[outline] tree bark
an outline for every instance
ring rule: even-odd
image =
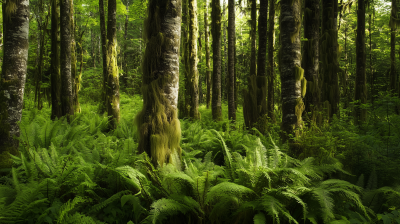
[[[320,4],[319,0],[308,0],[305,2],[304,27],[304,37],[309,40],[304,43],[302,63],[304,70],[304,75],[307,81],[307,92],[304,99],[305,107],[305,112],[311,114],[310,120],[316,123],[318,116],[320,109],[320,96],[321,94],[319,86],[319,79],[318,75],[319,67],[319,41],[320,35],[319,31],[320,21]]]
[[[257,75],[256,72],[257,61],[256,58],[256,44],[257,38],[256,40],[257,26],[257,17],[256,19],[257,13],[257,7],[256,0],[249,0],[249,1],[251,5],[251,10],[250,37],[251,54],[250,67],[250,76],[253,75]]]
[[[51,120],[62,117],[61,98],[61,87],[60,64],[60,59],[58,38],[59,20],[59,12],[57,2],[57,0],[52,0],[51,3],[52,4],[51,9],[51,97],[52,105]]]
[[[99,110],[100,114],[103,114],[107,109],[106,105],[108,104],[107,91],[107,40],[105,19],[104,6],[104,2],[103,0],[99,0],[99,5],[100,23],[101,41],[102,55],[103,75],[103,81],[102,98],[102,102],[100,103]]]
[[[206,0],[205,7],[204,19],[205,33],[205,41],[206,61],[206,84],[207,88],[206,99],[206,107],[208,110],[211,104],[211,92],[212,88],[211,83],[211,71],[210,58],[209,39],[209,34],[208,15],[208,0]]]
[[[236,40],[235,33],[235,28],[236,30],[235,21],[235,0],[228,0],[228,66],[228,116],[229,120],[236,121],[235,88],[236,81],[235,78],[235,38]]]
[[[80,105],[79,102],[78,90],[79,86],[79,82],[77,72],[76,46],[75,35],[75,30],[74,11],[74,7],[73,0],[70,0],[70,4],[71,12],[70,16],[71,26],[71,76],[73,83],[73,89],[72,87],[73,95],[73,103],[74,113],[80,113],[81,111]]]
[[[11,167],[12,163],[9,159],[8,152],[14,155],[18,153],[19,140],[13,137],[20,137],[20,129],[18,124],[21,120],[23,104],[24,91],[26,78],[29,42],[29,0],[21,0],[17,2],[7,1],[5,4],[3,1],[3,17],[4,47],[2,71],[0,79],[0,161],[2,161],[1,167]],[[14,6],[15,12],[9,9]]]
[[[268,85],[267,104],[267,115],[269,119],[273,122],[275,122],[274,105],[274,83],[275,79],[274,70],[274,53],[275,31],[275,26],[274,28],[275,22],[275,0],[270,0],[269,13],[268,35],[268,60],[267,73]]]
[[[260,118],[267,116],[267,87],[266,64],[267,42],[268,10],[268,0],[260,0],[259,21],[258,31],[259,37],[259,43],[257,67],[257,87],[258,91],[257,98],[257,108],[259,108],[259,114]]]
[[[61,69],[60,67],[61,75],[61,90],[62,96],[61,94],[62,106],[62,116],[67,116],[67,118],[70,122],[70,116],[74,115],[73,102],[73,97],[71,73],[71,22],[70,17],[71,13],[70,0],[60,0],[60,13],[61,25],[60,29],[61,39],[60,44],[61,42],[60,53],[60,59]]]
[[[211,28],[213,43],[212,45],[213,49],[213,72],[212,83],[213,87],[212,96],[212,116],[215,121],[219,121],[222,120],[221,94],[221,8],[219,0],[212,0],[212,28]]]
[[[179,158],[181,153],[180,142],[181,129],[177,114],[179,81],[179,55],[181,28],[181,0],[166,0],[162,1],[154,0],[149,0],[148,7],[148,17],[145,24],[145,40],[147,40],[143,63],[143,85],[142,89],[143,95],[143,108],[136,118],[136,123],[138,124],[139,142],[139,152],[146,152],[151,158],[153,164],[162,166],[165,163],[171,163],[180,164]]]
[[[227,98],[228,91],[227,88],[229,88],[228,85],[228,68],[227,70],[228,60],[227,41],[227,34],[226,30],[227,30],[226,22],[227,24],[226,20],[223,24],[223,33],[224,37],[223,41],[224,49],[224,58],[222,68],[223,66],[223,76],[221,76],[221,97],[226,100]],[[224,0],[223,5],[223,12],[222,17],[223,21],[225,19],[226,11],[226,0]]]
[[[108,13],[107,36],[107,90],[107,109],[109,120],[109,129],[115,130],[119,122],[120,116],[120,104],[119,81],[119,74],[117,60],[117,46],[116,23],[116,0],[108,0]]]
[[[124,31],[124,44],[123,67],[124,73],[123,77],[122,82],[123,84],[124,82],[125,88],[128,88],[128,65],[127,61],[128,53],[127,55],[128,41],[128,21],[129,17],[128,14],[127,14],[125,18]],[[128,13],[129,8],[129,0],[127,0],[126,3],[126,10]]]
[[[304,109],[304,105],[302,99],[302,83],[304,79],[303,75],[304,71],[301,67],[300,60],[301,60],[300,31],[301,24],[300,13],[301,7],[300,0],[281,0],[280,27],[280,42],[281,46],[279,58],[280,62],[279,64],[281,80],[282,119],[281,129],[282,131],[281,138],[282,142],[293,141],[288,137],[291,135],[297,135],[296,129],[301,127],[302,119],[301,115]]]
[[[355,123],[359,124],[366,121],[366,110],[360,108],[361,104],[367,104],[367,98],[366,75],[366,66],[365,43],[365,0],[358,0],[357,21],[357,25],[356,48],[356,69],[355,92],[355,101],[359,101],[355,105]]]
[[[397,24],[395,20],[393,20],[397,18],[397,2],[396,0],[392,0],[392,4],[391,15],[394,19],[390,18],[390,23],[389,25],[391,29],[391,37],[390,44],[391,48],[390,55],[391,64],[390,75],[390,80],[389,89],[393,95],[394,93],[395,95],[396,87],[396,76],[397,78],[396,69],[396,64],[395,53],[396,49],[395,48],[396,42],[396,38]]]

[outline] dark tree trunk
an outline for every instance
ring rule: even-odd
[[[71,76],[73,83],[73,89],[72,87],[73,93],[73,103],[74,113],[80,113],[81,111],[80,105],[79,102],[78,90],[79,86],[79,81],[77,73],[77,68],[76,49],[75,32],[74,11],[74,7],[73,0],[70,0],[71,14],[70,16],[71,20]]]
[[[60,66],[61,78],[61,90],[62,112],[62,116],[67,116],[68,120],[70,120],[70,116],[74,115],[73,102],[73,97],[71,73],[71,22],[70,17],[71,13],[70,0],[61,0],[60,5],[60,13],[61,25],[60,29],[61,39],[60,44],[61,42],[60,55],[60,60],[61,68]]]
[[[60,65],[60,59],[58,38],[59,20],[59,12],[58,7],[57,0],[51,0],[51,7],[51,96],[52,106],[51,119],[59,118],[62,116],[61,99],[61,86]]]
[[[103,81],[102,98],[102,102],[100,103],[99,110],[100,114],[102,114],[107,111],[106,105],[108,104],[107,91],[106,89],[107,85],[107,40],[105,20],[104,7],[104,2],[103,0],[99,0],[99,5],[100,23],[101,41],[102,55],[103,75]]]
[[[300,41],[300,23],[301,25],[300,13],[301,7],[300,0],[281,0],[280,27],[280,45],[281,45],[279,58],[280,62],[279,64],[281,80],[282,119],[281,129],[282,133],[281,138],[282,142],[291,141],[288,135],[297,135],[297,129],[301,127],[302,119],[302,113],[304,109],[304,105],[302,99],[302,90],[301,86],[304,79],[303,75],[304,71],[301,67],[300,61],[301,57],[300,48],[301,50]]]
[[[260,118],[267,116],[267,100],[266,102],[267,94],[267,86],[266,67],[267,57],[266,59],[267,47],[267,42],[268,10],[268,0],[260,0],[259,24],[258,28],[259,36],[259,43],[257,67],[257,87],[258,91],[257,98],[257,108],[259,108],[259,114]]]
[[[390,90],[392,94],[394,94],[396,90],[396,80],[397,76],[396,71],[396,63],[395,54],[396,48],[395,50],[396,40],[396,33],[397,23],[395,19],[397,18],[397,2],[396,0],[392,0],[392,4],[391,15],[390,23],[389,25],[391,29],[391,39],[390,43],[391,47],[390,56],[391,63],[390,74],[390,79],[389,90]]]
[[[212,96],[212,113],[213,119],[217,121],[222,120],[221,94],[221,8],[219,0],[212,0],[212,35],[213,43],[212,41],[213,53],[213,72],[212,83],[213,87]]]
[[[235,33],[235,0],[228,0],[228,56],[228,116],[229,120],[236,121],[235,88],[236,81],[235,78],[235,38],[236,40]]]
[[[118,123],[120,118],[120,105],[119,82],[119,74],[117,60],[117,51],[116,18],[116,0],[108,0],[108,12],[107,35],[107,89],[107,109],[109,120],[109,129],[116,129]]]
[[[27,70],[28,52],[29,44],[28,40],[29,34],[29,0],[19,0],[15,5],[15,11],[7,10],[12,2],[8,1],[3,3],[3,17],[4,47],[2,71],[0,79],[0,160],[3,163],[1,168],[7,167],[11,167],[12,162],[8,153],[15,155],[18,153],[19,140],[13,137],[20,137],[20,129],[18,124],[21,119],[22,113],[24,92]]]
[[[361,104],[367,103],[367,98],[366,75],[366,66],[365,43],[365,0],[358,0],[357,21],[357,25],[356,48],[356,69],[355,92],[355,101],[359,101],[355,105],[355,123],[359,124],[366,121],[366,110],[360,108]]]
[[[211,83],[211,71],[210,58],[209,39],[209,34],[208,15],[208,0],[206,0],[205,7],[204,19],[205,33],[205,41],[206,61],[206,84],[207,88],[206,99],[206,105],[207,109],[209,109],[211,102],[211,88],[212,90]]]
[[[228,89],[226,88],[229,88],[227,84],[228,84],[228,68],[227,70],[228,60],[227,41],[227,34],[226,30],[227,30],[226,22],[227,24],[226,20],[223,24],[223,31],[224,39],[223,37],[224,53],[224,58],[222,66],[223,68],[223,76],[221,76],[221,82],[222,86],[221,93],[223,99],[225,100],[227,99]],[[222,17],[223,21],[225,19],[226,11],[226,0],[224,0],[223,5],[223,12]]]
[[[165,163],[174,163],[179,164],[181,150],[179,145],[181,132],[177,112],[179,81],[179,55],[181,28],[181,0],[166,0],[162,1],[154,0],[149,0],[148,7],[148,16],[145,26],[145,35],[144,37],[147,41],[143,64],[143,85],[142,89],[143,95],[143,108],[136,118],[138,126],[139,140],[139,152],[146,152],[151,158],[153,164],[162,166]]]
[[[250,37],[251,54],[250,65],[250,76],[252,75],[256,75],[256,68],[257,64],[256,57],[256,44],[257,38],[256,40],[257,26],[257,17],[256,19],[257,13],[257,7],[256,0],[249,0],[251,5],[251,10]]]
[[[319,71],[319,41],[320,35],[319,36],[320,17],[320,0],[307,0],[305,1],[304,28],[304,37],[309,40],[304,43],[304,48],[303,52],[302,63],[304,70],[304,75],[307,82],[307,92],[304,98],[305,104],[305,112],[310,113],[311,117],[308,118],[315,123],[318,119],[320,108],[320,95],[318,71]]]
[[[275,79],[274,70],[274,51],[275,31],[274,27],[275,23],[275,0],[270,0],[269,13],[268,37],[268,64],[267,69],[268,67],[267,76],[268,81],[267,108],[267,115],[272,122],[275,122],[274,107],[274,83]]]

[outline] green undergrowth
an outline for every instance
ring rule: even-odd
[[[181,120],[182,136],[181,140],[182,154],[182,167],[178,168],[173,165],[154,167],[148,155],[137,153],[137,140],[136,129],[133,124],[135,116],[142,107],[142,101],[139,96],[131,97],[121,95],[121,123],[115,131],[107,133],[107,117],[97,114],[97,105],[82,104],[82,113],[76,115],[69,125],[65,119],[50,121],[50,109],[36,110],[24,110],[21,123],[20,156],[13,157],[14,165],[9,175],[0,177],[0,223],[154,223],[361,223],[394,223],[399,221],[400,189],[395,187],[378,187],[377,182],[378,170],[352,179],[352,174],[334,157],[324,160],[318,156],[295,159],[286,154],[285,146],[278,144],[278,125],[269,124],[269,136],[264,136],[255,130],[249,134],[243,127],[242,108],[238,109],[238,120],[234,125],[227,121],[215,123],[211,118],[211,111],[201,106],[202,119],[198,121]],[[225,104],[222,110],[228,110]]]

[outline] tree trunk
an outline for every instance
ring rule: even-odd
[[[373,69],[372,52],[372,16],[370,13],[369,18],[369,47],[370,53],[369,51],[370,69],[370,85],[371,91],[370,89],[371,104],[375,103],[374,102],[374,96],[373,98],[374,89],[374,73]]]
[[[227,99],[228,89],[227,91],[228,85],[228,68],[227,70],[228,60],[227,41],[227,34],[226,29],[227,31],[226,22],[227,24],[226,20],[223,24],[223,33],[224,37],[223,41],[224,47],[224,52],[223,69],[223,74],[224,74],[221,79],[222,87],[221,92],[222,96],[225,100]],[[225,20],[226,10],[226,0],[224,0],[223,5],[223,15],[222,19]]]
[[[71,20],[71,77],[73,81],[73,89],[72,87],[73,93],[73,101],[74,113],[78,113],[82,112],[80,107],[77,87],[79,83],[77,72],[77,68],[76,49],[75,32],[74,11],[74,7],[73,0],[70,0],[71,14],[70,16]]]
[[[206,84],[207,88],[206,99],[206,108],[209,109],[211,102],[211,88],[212,90],[211,81],[211,71],[210,58],[209,39],[209,34],[208,15],[208,0],[206,0],[205,7],[204,19],[205,33],[205,41],[206,61]]]
[[[107,44],[107,40],[105,20],[104,6],[104,2],[103,0],[99,0],[99,4],[100,24],[101,39],[102,51],[102,55],[103,75],[103,81],[102,98],[102,102],[100,103],[99,110],[100,114],[103,114],[107,109],[106,105],[108,104],[107,91]]]
[[[251,5],[251,10],[250,37],[251,54],[250,67],[250,76],[253,75],[257,75],[256,72],[257,61],[256,60],[256,44],[257,38],[256,40],[257,26],[257,17],[256,19],[257,13],[257,7],[256,0],[249,0],[249,1]]]
[[[366,110],[360,108],[361,104],[367,104],[367,98],[366,75],[366,66],[365,43],[365,0],[358,0],[357,21],[357,25],[356,48],[356,70],[355,93],[355,101],[359,101],[355,105],[355,123],[359,124],[366,121]]]
[[[107,36],[107,109],[109,120],[109,129],[116,129],[118,123],[120,118],[120,105],[119,82],[119,74],[117,60],[117,46],[116,23],[116,0],[108,0],[108,13]]]
[[[124,46],[123,68],[124,72],[122,84],[123,82],[126,88],[128,88],[128,65],[127,60],[128,54],[127,56],[128,40],[128,21],[129,17],[128,14],[127,14],[125,18],[124,31]],[[129,8],[129,1],[127,1],[126,4],[126,10],[128,13]]]
[[[235,0],[228,0],[228,56],[228,79],[227,77],[228,83],[228,116],[229,120],[236,121],[235,88],[236,81],[235,78],[235,38],[236,40],[235,33],[236,26],[235,23]]]
[[[187,24],[189,28],[188,31],[189,35],[188,36],[188,54],[187,58],[189,63],[187,75],[189,84],[190,96],[189,95],[190,103],[189,117],[195,119],[199,119],[200,115],[198,110],[199,106],[199,91],[198,87],[199,77],[197,66],[198,62],[197,54],[198,55],[197,49],[198,33],[197,5],[197,0],[188,0],[188,22]]]
[[[59,118],[62,116],[61,99],[61,87],[60,64],[60,59],[58,38],[59,20],[59,12],[58,7],[57,0],[52,0],[51,3],[52,4],[51,9],[51,98],[52,104],[51,119]]]
[[[62,112],[62,116],[67,116],[67,118],[70,122],[70,116],[74,115],[73,102],[73,97],[71,73],[71,22],[70,17],[71,13],[70,0],[60,0],[60,13],[61,25],[60,29],[61,39],[60,44],[61,42],[60,55],[60,60],[61,68],[60,66],[61,76],[61,88]]]
[[[266,65],[267,42],[268,10],[268,0],[260,0],[259,20],[259,24],[258,28],[259,36],[259,43],[257,67],[257,87],[258,91],[257,96],[257,107],[259,111],[259,118],[267,117],[267,100],[266,102],[267,94],[267,88]]]
[[[300,51],[301,47],[300,42],[300,30],[301,24],[300,13],[301,7],[300,0],[281,0],[280,26],[281,29],[280,34],[280,42],[281,46],[279,58],[280,62],[279,64],[281,80],[282,119],[281,129],[282,133],[281,138],[282,142],[291,141],[288,135],[297,135],[297,129],[301,127],[302,119],[302,113],[304,109],[304,105],[302,99],[302,85],[304,82],[304,71],[300,66],[301,55]]]
[[[305,2],[304,27],[304,37],[309,40],[304,43],[302,63],[304,70],[304,75],[307,82],[307,93],[304,98],[305,108],[305,112],[311,114],[310,121],[316,122],[318,119],[320,108],[320,95],[318,71],[319,71],[319,42],[320,34],[319,36],[320,16],[320,4],[319,0],[308,0]]]
[[[4,47],[2,71],[0,79],[0,153],[1,168],[7,167],[11,167],[12,163],[9,159],[9,153],[16,155],[18,152],[19,140],[13,137],[20,137],[20,129],[18,124],[21,120],[23,104],[24,91],[26,78],[29,42],[29,0],[21,0],[16,2],[12,1],[3,2],[3,17]],[[9,9],[14,6],[15,11]]]
[[[274,83],[275,79],[274,70],[274,53],[275,31],[275,26],[274,28],[275,22],[275,0],[270,0],[269,13],[268,37],[268,60],[267,73],[268,85],[267,104],[267,115],[269,119],[273,122],[275,122],[274,107]]]
[[[145,35],[144,37],[147,41],[143,64],[143,110],[136,116],[136,121],[138,125],[139,141],[138,152],[146,152],[151,158],[153,164],[162,166],[165,163],[173,163],[180,164],[179,158],[181,153],[180,142],[181,129],[177,114],[179,81],[179,55],[181,28],[181,0],[166,0],[162,1],[154,0],[149,0],[148,7],[148,17],[145,24]]]
[[[213,49],[213,72],[212,83],[213,87],[212,96],[212,114],[214,121],[218,121],[222,120],[221,94],[221,8],[219,0],[212,0],[212,28],[211,28],[213,43],[212,45]]]
[[[397,23],[395,19],[397,18],[397,2],[396,0],[392,0],[392,4],[391,15],[390,23],[389,25],[391,29],[391,43],[390,41],[391,49],[390,56],[391,64],[390,75],[390,79],[389,90],[390,90],[392,94],[394,94],[396,90],[396,76],[397,78],[396,69],[396,63],[395,54],[396,48],[395,50],[396,40],[396,33]]]

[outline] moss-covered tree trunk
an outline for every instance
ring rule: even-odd
[[[212,0],[212,25],[211,30],[212,34],[213,62],[213,66],[212,89],[212,115],[213,119],[217,121],[222,120],[221,94],[221,6],[219,0]]]
[[[108,0],[108,12],[107,35],[107,85],[106,89],[107,97],[107,111],[109,119],[109,129],[116,129],[118,123],[120,118],[120,104],[119,81],[119,74],[117,60],[117,53],[116,14],[116,9],[117,7],[116,0]]]
[[[62,116],[61,101],[61,86],[60,65],[60,59],[58,38],[59,20],[59,15],[58,0],[51,0],[51,103],[52,101],[51,119],[53,120]]]
[[[100,114],[103,114],[107,110],[106,106],[108,103],[107,93],[107,44],[106,26],[105,19],[104,6],[104,2],[103,0],[99,0],[99,7],[100,25],[101,45],[102,52],[102,56],[103,76],[103,83],[102,96],[101,94],[102,101],[99,106],[99,110]]]
[[[275,0],[270,0],[269,9],[268,40],[268,55],[267,76],[267,81],[268,85],[267,92],[268,90],[267,97],[267,115],[270,120],[270,121],[275,122],[274,105],[274,87],[275,89],[274,83],[275,79],[274,68],[274,53],[275,31]]]
[[[74,11],[74,7],[73,0],[70,0],[70,4],[71,12],[70,16],[71,22],[71,77],[73,81],[73,86],[72,91],[73,89],[73,103],[74,113],[80,113],[81,111],[80,105],[79,102],[79,98],[78,94],[79,92],[77,87],[79,86],[79,80],[77,72],[76,45],[75,36],[75,32]]]
[[[279,54],[279,65],[281,80],[282,121],[281,128],[282,133],[281,138],[282,142],[290,141],[289,135],[295,135],[297,128],[301,127],[302,121],[302,113],[304,109],[304,104],[302,100],[302,85],[304,82],[304,71],[301,67],[301,62],[300,29],[301,25],[300,12],[301,7],[300,0],[281,0],[280,26],[281,30],[280,33],[280,44],[281,46]]]
[[[198,61],[197,55],[198,55],[197,49],[198,33],[197,5],[197,0],[188,0],[188,16],[187,14],[188,22],[188,53],[187,57],[188,59],[188,69],[187,73],[189,92],[190,95],[185,97],[189,97],[189,103],[190,107],[189,112],[189,117],[195,119],[199,119],[200,115],[198,110],[199,106],[199,90],[198,86],[199,80],[199,76],[197,67]]]
[[[228,89],[228,118],[233,121],[236,121],[236,113],[235,88],[236,81],[235,78],[235,41],[236,37],[235,33],[236,29],[235,20],[235,1],[233,0],[228,0],[228,79],[227,77],[228,83],[227,87]]]
[[[204,19],[205,33],[205,42],[206,62],[206,84],[207,88],[206,97],[206,106],[208,110],[211,104],[211,88],[212,90],[211,82],[211,73],[210,56],[209,41],[209,37],[210,31],[209,33],[208,14],[208,0],[206,0],[205,5]]]
[[[142,88],[143,98],[143,108],[136,118],[136,122],[138,126],[139,140],[139,152],[145,152],[150,155],[153,164],[175,163],[179,164],[179,157],[181,152],[180,143],[181,129],[177,114],[179,81],[179,55],[181,28],[181,0],[149,0],[148,7],[148,17],[145,24],[145,32],[146,48],[143,63],[143,84]]]
[[[71,76],[71,21],[70,17],[71,13],[71,7],[70,0],[60,0],[60,35],[61,33],[60,42],[60,61],[61,85],[61,92],[62,112],[62,116],[67,116],[68,120],[70,120],[70,116],[74,115],[73,100],[73,86]]]
[[[320,97],[321,93],[319,87],[319,78],[318,74],[319,68],[319,47],[320,29],[319,31],[320,23],[320,0],[305,0],[304,27],[304,38],[309,39],[304,44],[303,54],[302,59],[302,65],[304,69],[304,75],[307,81],[307,92],[304,99],[305,107],[305,112],[311,115],[309,118],[311,121],[316,122],[317,120],[320,108]]]
[[[395,50],[396,41],[397,21],[397,2],[396,0],[392,0],[391,16],[389,25],[391,30],[391,34],[390,45],[391,46],[390,57],[391,64],[390,71],[390,79],[389,90],[390,90],[392,94],[394,94],[396,90],[396,80],[397,76],[396,69],[396,61],[395,54],[396,48]]]
[[[20,137],[20,129],[18,124],[21,120],[23,104],[24,91],[26,78],[27,68],[29,40],[29,1],[25,0],[3,2],[3,19],[4,45],[2,71],[0,78],[0,164],[0,168],[11,167],[12,163],[9,159],[8,152],[15,155],[18,153],[19,140],[13,137]]]
[[[366,121],[366,110],[360,108],[362,103],[363,104],[367,103],[367,97],[366,74],[366,66],[365,43],[365,0],[358,0],[357,19],[357,24],[356,47],[356,69],[355,92],[355,101],[356,101],[354,113],[355,111],[355,123],[359,124]]]

